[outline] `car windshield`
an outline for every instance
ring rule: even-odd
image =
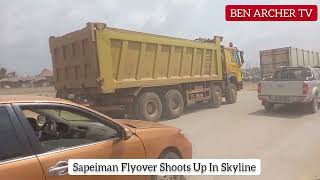
[[[310,70],[308,69],[283,69],[276,71],[274,74],[273,79],[277,81],[303,81],[308,80],[308,78],[312,77],[312,74]]]

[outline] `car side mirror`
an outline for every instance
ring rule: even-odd
[[[46,117],[46,116],[40,114],[40,115],[37,116],[37,122],[40,124],[45,124],[47,120]]]
[[[133,135],[134,135],[132,131],[126,128],[124,128],[124,135],[123,139],[126,140],[130,139]]]

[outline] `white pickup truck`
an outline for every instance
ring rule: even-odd
[[[320,68],[298,67],[281,67],[273,73],[272,77],[266,78],[258,84],[257,90],[258,92],[258,99],[262,101],[262,104],[267,112],[272,111],[275,104],[305,104],[309,110],[313,113],[317,112],[318,108],[318,104],[320,95]]]

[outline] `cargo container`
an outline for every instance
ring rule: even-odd
[[[57,91],[57,96],[75,101],[85,102],[93,108],[103,112],[112,112],[112,116],[122,117],[126,114],[131,117],[153,121],[158,120],[162,117],[171,118],[179,117],[186,105],[198,102],[208,101],[214,107],[220,107],[223,95],[228,103],[236,103],[237,90],[242,88],[242,75],[241,66],[243,62],[243,52],[234,47],[225,47],[221,45],[222,37],[215,36],[215,38],[207,41],[199,40],[189,40],[112,28],[103,23],[87,23],[86,27],[59,37],[50,36],[49,41],[55,79],[55,87]]]
[[[293,66],[291,67],[300,66],[307,66],[312,67],[319,66],[320,64],[320,53],[318,52],[302,49],[290,47],[286,47],[282,48],[274,49],[260,51],[260,59],[261,77],[263,78],[271,76],[276,69],[282,66]]]

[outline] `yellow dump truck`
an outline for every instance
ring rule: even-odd
[[[208,42],[199,40],[190,40],[118,29],[109,27],[102,23],[87,23],[86,27],[59,37],[50,36],[49,41],[55,79],[55,87],[57,91],[57,97],[68,99],[78,102],[84,102],[91,107],[105,113],[110,112],[112,116],[121,117],[126,114],[131,117],[153,121],[158,121],[161,117],[168,118],[175,118],[181,115],[186,105],[205,101],[210,103],[212,107],[220,107],[223,96],[228,103],[236,103],[237,91],[242,88],[242,76],[243,52],[234,47],[225,47],[221,45],[222,38],[217,36]]]

